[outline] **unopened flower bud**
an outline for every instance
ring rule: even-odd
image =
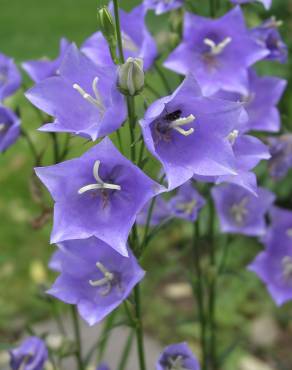
[[[116,31],[113,19],[111,14],[106,6],[105,6],[98,8],[97,16],[99,27],[103,35],[107,41],[109,45],[111,51],[116,49],[117,42],[116,37]]]
[[[139,94],[142,90],[144,86],[144,81],[143,60],[140,58],[134,58],[130,57],[124,64],[119,67],[118,76],[118,87],[120,91],[124,94],[133,96]]]

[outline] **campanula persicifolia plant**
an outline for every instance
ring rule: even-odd
[[[48,267],[58,275],[46,292],[50,300],[55,299],[70,304],[75,340],[66,356],[76,356],[76,369],[85,370],[92,362],[97,370],[110,370],[102,355],[114,325],[125,325],[131,330],[117,369],[140,370],[152,369],[163,370],[219,370],[225,368],[225,357],[217,321],[217,298],[221,290],[220,280],[226,269],[228,253],[241,253],[228,247],[239,238],[245,238],[246,244],[254,238],[264,247],[246,268],[262,279],[276,305],[292,300],[292,206],[277,197],[277,189],[271,185],[276,181],[284,181],[292,164],[292,139],[277,107],[288,84],[281,77],[263,75],[259,62],[285,64],[289,53],[280,31],[281,22],[271,15],[251,26],[246,22],[245,9],[270,10],[272,0],[209,0],[209,15],[201,14],[196,0],[145,0],[128,11],[122,10],[118,0],[100,1],[97,11],[98,31],[86,39],[80,47],[64,38],[60,42],[59,55],[53,60],[29,60],[20,64],[34,84],[23,93],[40,117],[39,134],[51,137],[52,159],[45,155],[51,148],[38,146],[21,122],[21,106],[12,111],[6,102],[21,86],[21,75],[13,59],[0,53],[0,152],[12,151],[18,138],[26,139],[36,165],[34,183],[38,191],[43,190],[38,197],[38,204],[49,213],[53,223],[50,240],[56,247]],[[183,224],[192,233],[181,232],[183,258],[177,261],[193,293],[198,330],[194,330],[187,339],[198,344],[193,348],[181,340],[175,327],[171,327],[172,336],[155,364],[150,365],[144,345],[144,329],[143,312],[152,310],[151,300],[140,292],[148,273],[144,255],[151,259],[151,249],[160,247],[155,238],[163,230],[171,231],[175,223]],[[13,370],[62,369],[61,353],[48,345],[45,332],[42,337],[30,336],[10,350],[10,365]],[[79,325],[80,317],[90,326],[105,321],[103,333],[95,348],[98,354],[96,362],[93,351],[84,354]],[[167,19],[173,36],[165,39],[162,46],[157,43],[156,25],[162,19]],[[137,342],[137,369],[130,369],[126,366],[134,334]],[[44,194],[43,184],[54,200],[51,209]],[[71,151],[80,142],[81,155],[77,157]],[[148,24],[149,14],[153,23],[150,31]],[[168,69],[177,75],[169,79]],[[115,319],[117,314],[122,318],[119,324]],[[39,220],[38,228],[46,221]]]

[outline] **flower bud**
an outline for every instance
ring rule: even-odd
[[[119,89],[123,94],[133,96],[139,94],[142,90],[144,86],[144,81],[143,60],[140,58],[135,58],[129,57],[125,63],[119,67],[118,74],[118,82],[117,84]]]
[[[98,8],[97,16],[99,27],[103,35],[107,41],[111,49],[115,49],[117,44],[116,36],[116,32],[114,22],[111,14],[106,6],[105,6]]]

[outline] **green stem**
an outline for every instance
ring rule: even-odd
[[[51,135],[51,137],[53,142],[53,146],[54,160],[54,161],[56,165],[59,161],[60,155],[59,147],[59,144],[57,136],[55,132],[50,133]]]
[[[129,334],[123,350],[121,358],[118,366],[118,370],[124,370],[126,369],[128,360],[134,337],[132,330]]]
[[[131,142],[130,147],[131,155],[131,159],[135,164],[136,160],[135,139],[135,130],[136,120],[136,116],[135,109],[136,111],[135,104],[135,98],[131,96],[127,96],[127,106],[128,110],[129,126],[130,138]]]
[[[141,313],[141,301],[140,288],[140,284],[137,284],[135,288],[134,289],[135,307],[136,325],[136,332],[137,346],[138,352],[139,366],[140,370],[146,370],[146,366],[144,352],[143,328],[142,324]]]
[[[76,361],[78,366],[78,370],[85,370],[82,359],[82,347],[80,330],[78,316],[77,311],[75,306],[71,306],[71,310],[73,325],[75,339],[76,345],[77,346],[75,355],[76,357]]]
[[[206,323],[204,309],[204,300],[203,281],[203,277],[200,260],[201,257],[200,252],[200,243],[199,238],[200,232],[199,227],[199,223],[198,221],[194,223],[193,230],[193,243],[192,247],[194,263],[196,272],[197,278],[195,289],[195,294],[198,304],[198,309],[200,325],[200,341],[202,352],[202,370],[206,370],[207,355],[206,338]]]
[[[170,94],[172,93],[172,89],[169,84],[167,79],[164,74],[157,62],[154,65],[154,67],[160,78],[168,94]]]
[[[117,40],[119,53],[120,62],[123,63],[125,62],[123,50],[122,38],[121,33],[120,21],[119,14],[119,7],[118,0],[113,0],[114,8],[114,13],[116,29]]]
[[[210,14],[212,18],[215,18],[216,14],[216,0],[209,0]]]
[[[29,134],[22,128],[21,130],[21,134],[25,140],[26,140],[30,150],[32,154],[34,159],[35,159],[36,164],[39,164],[39,156],[35,146]]]
[[[110,314],[106,320],[102,330],[101,337],[102,338],[98,344],[97,361],[97,363],[100,363],[102,361],[106,347],[107,344],[110,337],[110,335],[108,334],[114,324],[118,310],[115,310]]]

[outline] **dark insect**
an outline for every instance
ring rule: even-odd
[[[176,111],[166,114],[163,118],[167,121],[175,121],[175,120],[180,118],[182,113],[182,111],[180,110],[176,110]]]

